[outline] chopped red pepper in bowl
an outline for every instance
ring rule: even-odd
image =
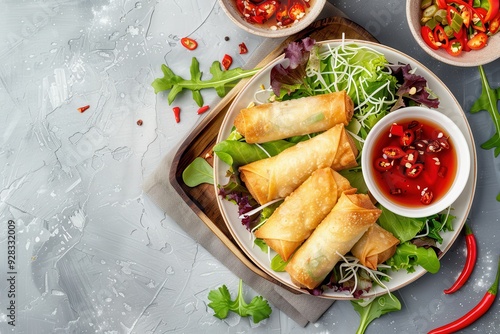
[[[498,0],[484,0],[480,1],[464,0],[421,0],[417,1],[407,1],[406,11],[410,29],[415,39],[424,50],[432,56],[448,64],[459,66],[475,66],[488,63],[500,57],[500,36],[498,32],[500,24],[500,9]]]

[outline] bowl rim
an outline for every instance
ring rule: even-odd
[[[362,173],[367,187],[371,195],[383,206],[392,212],[402,216],[413,218],[427,217],[442,212],[451,206],[461,194],[465,188],[470,171],[470,153],[464,135],[458,127],[449,117],[437,110],[419,106],[410,106],[401,108],[390,113],[376,123],[369,133],[364,143],[361,158]],[[391,201],[385,196],[379,190],[371,175],[372,173],[371,163],[373,154],[371,148],[374,143],[379,137],[381,131],[385,131],[387,126],[402,119],[408,119],[410,118],[423,119],[439,126],[451,137],[454,144],[457,162],[457,169],[455,179],[446,194],[439,200],[424,207],[409,208],[395,203]]]
[[[245,24],[243,19],[239,20],[233,14],[238,11],[233,5],[231,0],[218,0],[220,6],[226,14],[228,18],[240,28],[252,34],[263,37],[274,38],[280,38],[289,36],[299,32],[304,29],[317,19],[317,18],[322,11],[326,3],[326,0],[315,0],[314,7],[310,9],[308,14],[296,24],[293,24],[288,28],[272,30],[267,28],[261,28],[245,22]],[[231,3],[226,4],[226,2],[231,2]],[[231,8],[227,7],[231,5]]]
[[[422,39],[420,33],[420,24],[419,19],[415,22],[414,17],[415,7],[421,8],[417,5],[421,1],[410,0],[406,0],[406,13],[407,23],[414,39],[424,51],[432,57],[446,64],[462,67],[473,67],[490,63],[500,58],[500,52],[495,52],[495,50],[488,50],[488,47],[484,48],[482,50],[470,51],[477,55],[478,51],[490,56],[486,58],[471,56],[466,59],[462,56],[455,57],[447,54],[447,53],[444,49],[435,50],[428,46]],[[500,43],[500,33],[497,33],[489,38],[490,42],[493,38],[497,43]]]

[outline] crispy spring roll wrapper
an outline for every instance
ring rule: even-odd
[[[342,194],[333,209],[318,226],[311,235],[295,253],[288,264],[285,269],[290,275],[293,282],[300,287],[311,289],[319,286],[341,258],[339,254],[344,255],[349,252],[354,245],[363,235],[376,221],[381,214],[381,210],[374,206],[368,195],[362,194]]]
[[[292,253],[310,236],[313,231],[332,209],[343,192],[355,193],[356,189],[351,186],[348,180],[328,167],[316,170],[308,179],[286,198],[283,203],[279,206],[269,218],[264,225],[255,232],[255,236],[265,240],[266,244],[280,255],[283,260],[287,261]]]
[[[345,129],[343,124],[340,124],[306,141],[297,144],[283,151],[276,156],[256,161],[239,168],[241,179],[251,194],[261,205],[277,198],[284,198],[297,188],[317,169],[329,167],[337,171],[356,166],[357,149],[352,139]]]
[[[345,91],[341,91],[315,96],[310,96],[292,100],[267,103],[243,109],[240,112],[235,119],[234,124],[238,132],[244,136],[247,143],[260,143],[287,138],[298,135],[303,135],[327,130],[337,124],[342,124],[347,125],[350,121],[353,115],[353,102],[349,96]]]
[[[350,252],[361,261],[363,265],[371,269],[376,270],[378,265],[384,262],[393,256],[399,243],[399,241],[394,235],[377,224],[373,224],[353,247]]]

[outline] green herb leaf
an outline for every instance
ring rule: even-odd
[[[155,79],[152,83],[155,93],[163,91],[170,90],[167,99],[169,104],[172,104],[178,94],[187,89],[192,91],[193,99],[199,107],[203,106],[203,98],[199,90],[211,88],[215,89],[219,97],[224,97],[227,93],[240,79],[252,76],[260,69],[245,70],[240,67],[228,70],[223,70],[219,61],[213,62],[210,71],[212,78],[207,80],[202,80],[202,73],[199,68],[199,61],[193,56],[190,68],[191,79],[187,80],[175,74],[169,67],[164,64],[161,67],[164,77]]]
[[[355,334],[363,334],[370,323],[374,320],[387,313],[401,310],[401,304],[394,294],[389,293],[389,294],[376,297],[367,304],[365,300],[356,300],[350,301],[356,311],[360,316],[360,324]]]
[[[190,187],[194,187],[199,185],[203,183],[214,184],[213,173],[213,169],[207,161],[201,157],[197,157],[185,169],[182,174],[182,178],[185,184]]]
[[[419,218],[411,218],[398,215],[390,211],[384,207],[381,207],[382,213],[379,219],[379,224],[385,229],[392,233],[395,237],[399,239],[401,243],[408,241],[414,238],[422,229],[425,225],[425,219]]]
[[[285,270],[285,268],[288,263],[288,261],[284,261],[279,254],[276,254],[271,261],[270,265],[271,269],[277,272],[284,272]]]
[[[220,319],[223,319],[227,317],[229,311],[232,311],[240,315],[241,317],[252,316],[254,324],[270,317],[272,310],[267,301],[261,296],[254,297],[250,303],[246,303],[243,296],[243,283],[240,278],[239,283],[238,295],[234,301],[232,301],[230,293],[225,285],[215,290],[211,290],[209,293],[208,298],[211,302],[207,305],[215,311],[214,316]]]
[[[482,88],[482,92],[480,96],[473,105],[470,110],[471,113],[476,113],[482,110],[488,111],[491,117],[495,127],[496,133],[488,140],[481,145],[482,148],[487,150],[495,148],[494,153],[496,158],[500,153],[500,116],[497,105],[497,102],[500,98],[498,90],[492,89],[489,84],[487,77],[482,66],[479,66],[479,70],[481,79]]]
[[[440,263],[436,253],[432,248],[419,247],[409,242],[405,242],[398,246],[394,255],[385,263],[391,266],[395,270],[406,269],[408,273],[415,272],[415,266],[419,265],[431,273],[437,273],[440,268]]]

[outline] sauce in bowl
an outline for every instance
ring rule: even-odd
[[[408,207],[419,207],[433,203],[443,197],[450,189],[456,176],[457,166],[456,149],[448,135],[435,124],[414,118],[410,120],[392,124],[375,140],[372,162],[373,173],[375,182],[382,193],[396,203]]]

